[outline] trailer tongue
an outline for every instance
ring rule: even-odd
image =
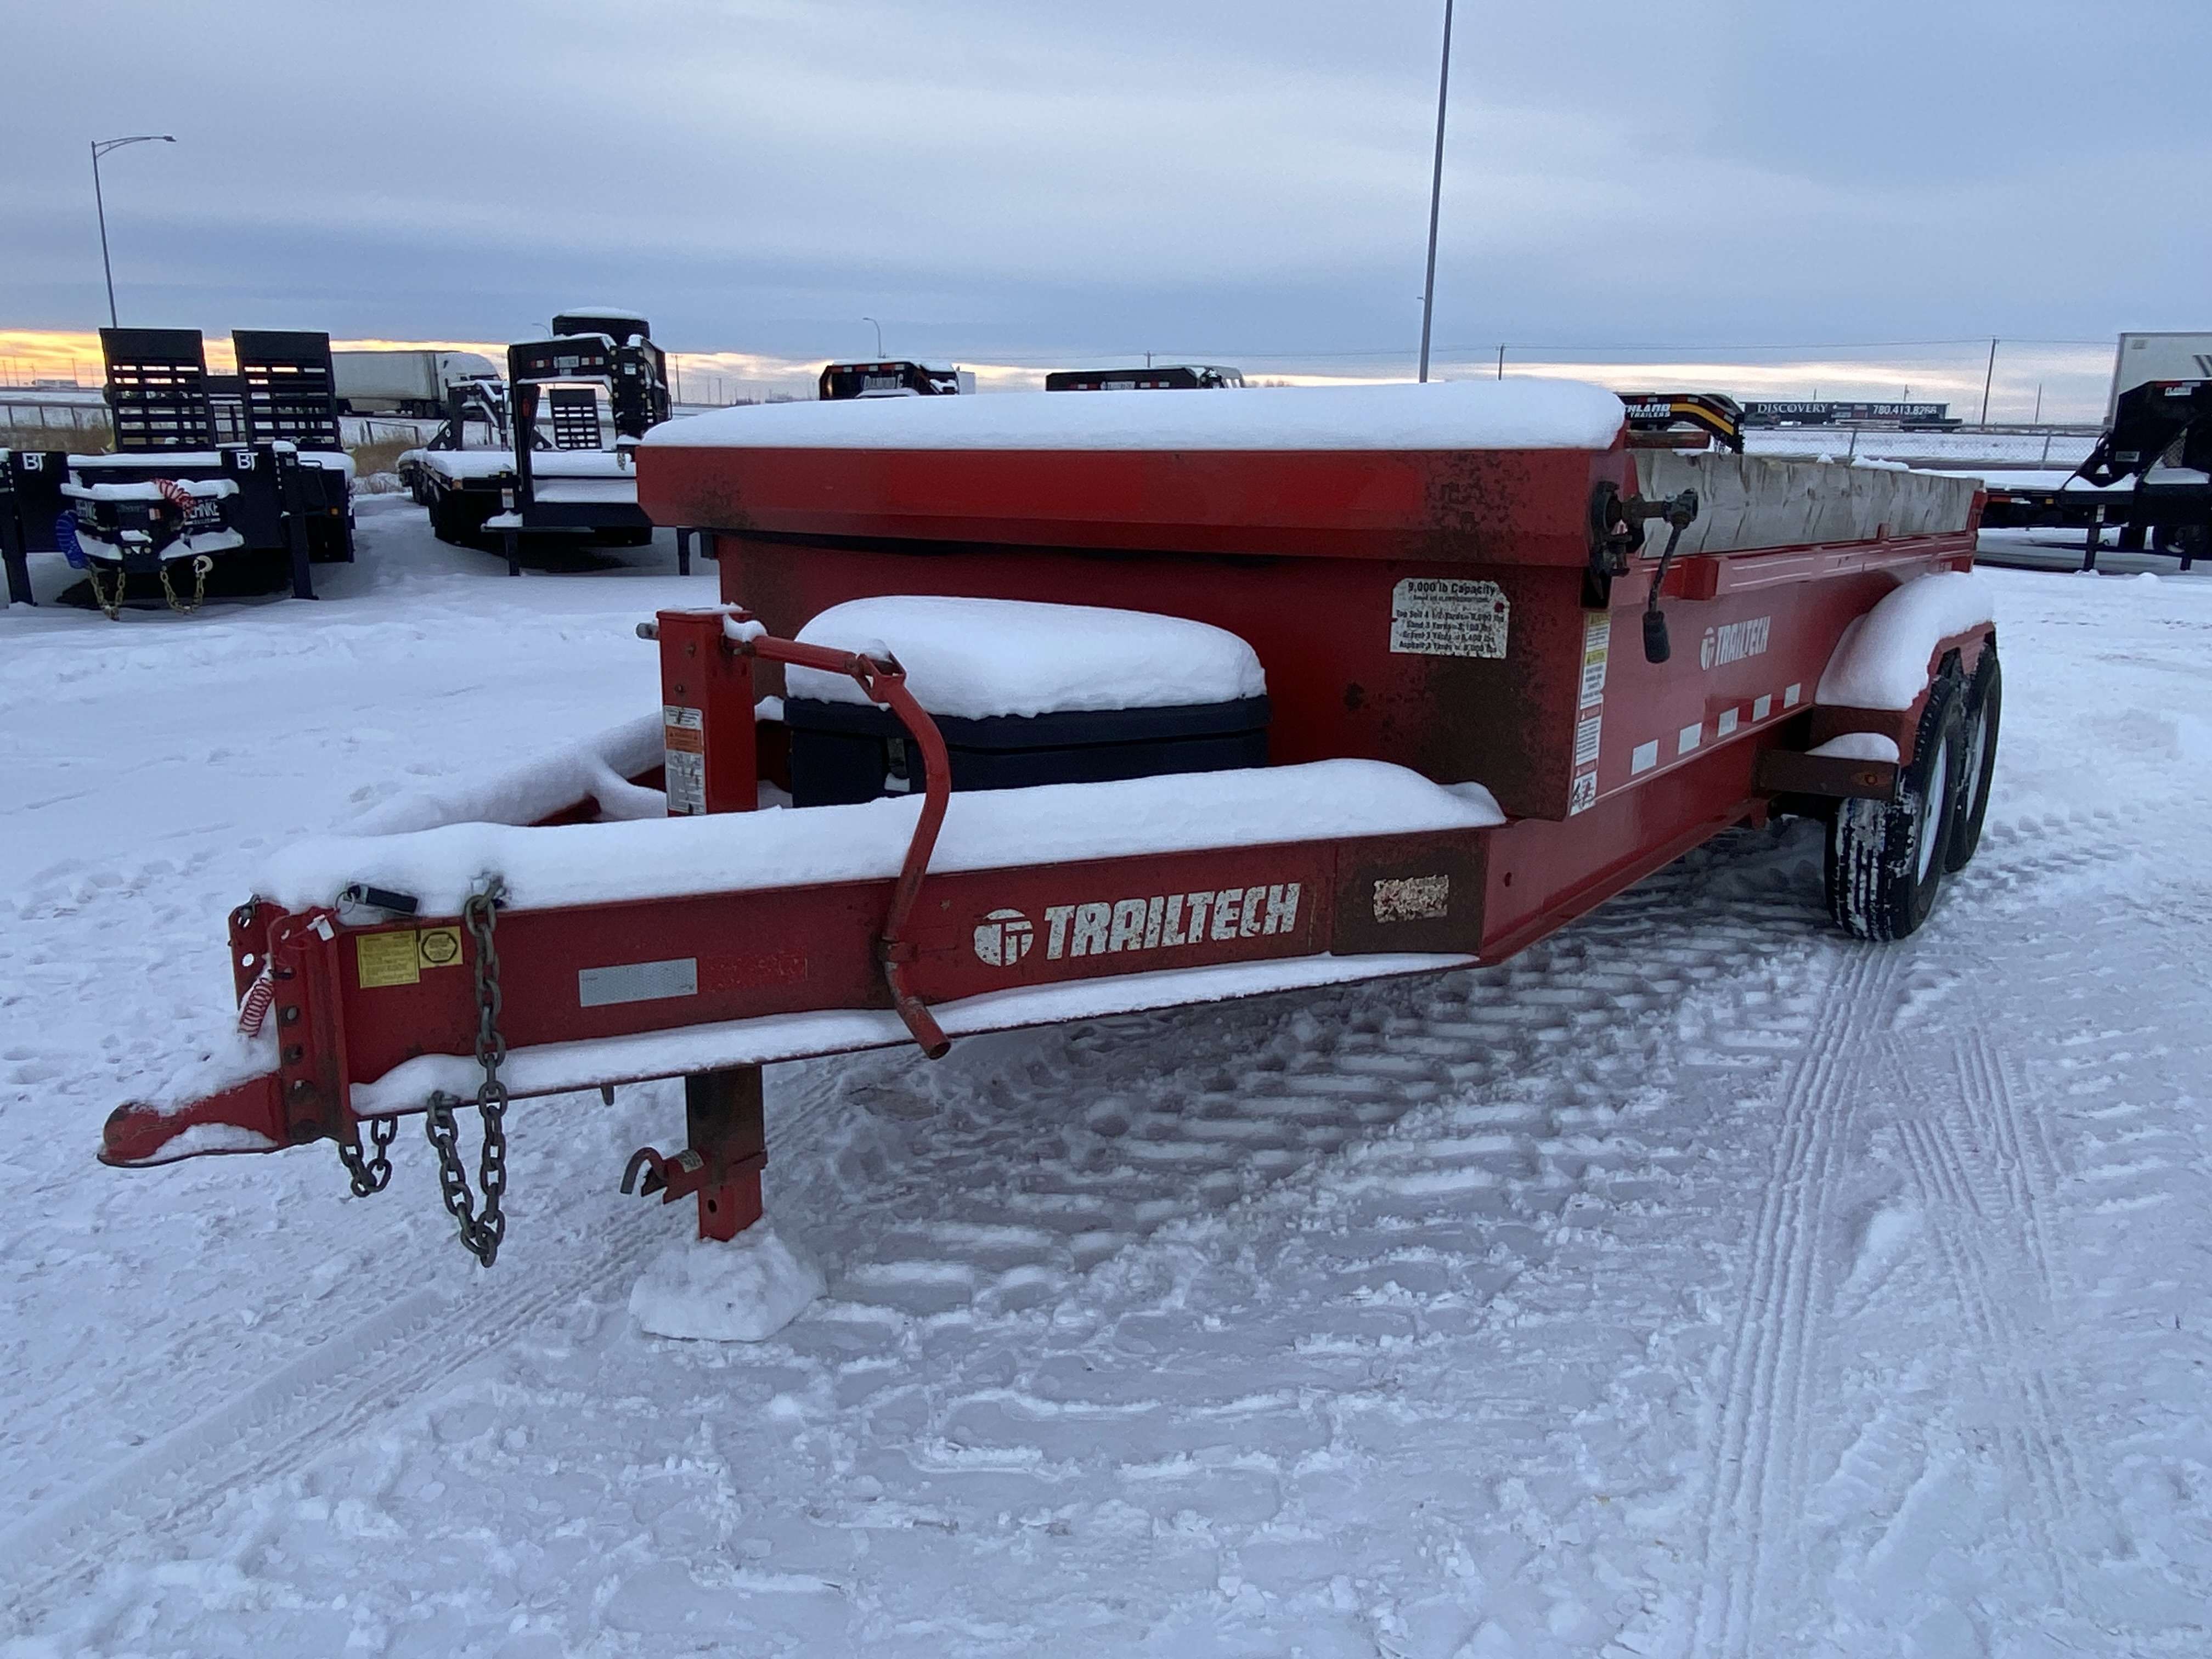
[[[1992,627],[1971,562],[1978,495],[1958,480],[1626,447],[1620,402],[1589,387],[1523,383],[1135,396],[884,399],[736,410],[655,428],[639,448],[639,501],[656,521],[709,527],[728,604],[641,624],[662,658],[660,755],[628,736],[569,763],[575,799],[552,802],[541,776],[465,805],[458,822],[289,848],[231,923],[244,1036],[108,1122],[102,1158],[124,1165],[336,1140],[358,1191],[382,1186],[397,1116],[422,1111],[462,1241],[488,1265],[501,1243],[505,1108],[511,1098],[683,1075],[691,1146],[635,1156],[623,1185],[697,1202],[701,1235],[726,1239],[760,1215],[763,1063],[909,1041],[933,1056],[961,1034],[1502,960],[1722,830],[1785,809],[1829,818],[1831,910],[1863,937],[1910,933],[1972,848],[1986,798],[1998,702]],[[473,1187],[458,1150],[455,1108],[473,1101],[485,1135]]]

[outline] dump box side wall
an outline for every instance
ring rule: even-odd
[[[988,597],[1116,607],[1172,614],[1225,628],[1250,642],[1264,666],[1273,710],[1268,757],[1276,765],[1340,757],[1389,760],[1444,782],[1480,780],[1515,816],[1565,816],[1582,643],[1581,575],[1576,569],[1365,559],[1247,558],[951,544],[798,545],[742,533],[719,537],[725,599],[751,610],[774,633],[788,636],[820,611],[849,599],[894,592]],[[1502,656],[1434,655],[1392,649],[1394,600],[1402,584],[1486,584],[1507,608]]]
[[[1512,816],[1562,820],[1751,731],[1771,728],[1802,711],[1842,629],[1899,581],[1970,553],[1972,483],[1887,471],[1704,454],[1628,451],[1212,453],[687,449],[668,442],[641,452],[639,498],[657,520],[719,530],[724,595],[787,636],[833,604],[890,592],[1004,598],[1161,611],[1221,626],[1251,642],[1264,665],[1275,713],[1269,754],[1277,764],[1341,757],[1388,760],[1445,783],[1480,781]],[[1585,612],[1590,493],[1601,481],[1634,489],[1650,495],[1693,487],[1709,504],[1686,533],[1668,608],[1674,654],[1663,666],[1644,660],[1639,617],[1664,528],[1633,574],[1612,584],[1609,612]],[[1823,544],[1919,550],[1877,570],[1836,563],[1816,544],[1796,576],[1740,592],[1712,574],[1732,552]]]
[[[1534,563],[1578,568],[1588,561],[1589,491],[1600,478],[1622,483],[1628,462],[1624,450],[1215,452],[684,448],[673,436],[638,451],[639,501],[658,524],[737,532],[1098,550],[1175,550],[1187,554]]]

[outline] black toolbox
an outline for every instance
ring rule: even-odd
[[[933,717],[949,750],[952,789],[984,790],[1260,767],[1267,764],[1270,702],[1265,695],[1215,703],[974,718]],[[920,791],[923,782],[921,757],[895,714],[878,706],[787,697],[793,801],[798,806],[847,804]]]

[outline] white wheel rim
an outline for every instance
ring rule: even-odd
[[[1922,793],[1919,816],[1917,879],[1924,884],[1933,863],[1944,815],[1940,809],[1944,798],[1948,773],[1949,740],[1948,736],[1934,756],[1928,782]]]

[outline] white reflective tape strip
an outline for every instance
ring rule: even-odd
[[[1658,757],[1658,744],[1656,739],[1637,745],[1632,751],[1631,775],[1641,774],[1656,767]]]
[[[1773,699],[1771,694],[1759,696],[1753,702],[1752,717],[1754,721],[1762,720],[1768,717],[1772,707]]]
[[[580,1006],[592,1007],[696,995],[698,990],[696,958],[682,958],[582,969],[578,972],[578,995]]]
[[[1785,688],[1784,698],[1784,707],[1788,708],[1795,707],[1802,699],[1802,684],[1791,684]]]
[[[1681,728],[1678,735],[1678,754],[1687,754],[1695,750],[1700,743],[1703,727],[1701,723],[1686,726]]]
[[[1739,722],[1739,714],[1737,709],[1732,708],[1723,712],[1717,717],[1716,736],[1727,737],[1737,728]]]

